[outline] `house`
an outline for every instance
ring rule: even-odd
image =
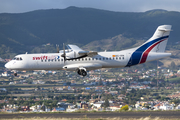
[[[175,108],[178,110],[180,109],[180,104]]]
[[[103,103],[101,102],[97,102],[92,105],[96,108],[101,108],[101,107]]]
[[[81,108],[84,109],[88,109],[88,104],[86,103],[81,103]]]
[[[173,110],[174,109],[173,105],[168,104],[164,104],[160,106],[159,109],[164,110]]]
[[[31,106],[30,109],[32,111],[36,111],[37,110],[37,106]]]
[[[172,95],[168,95],[167,97],[171,98],[172,99],[176,98],[180,98],[180,93],[179,93]]]
[[[158,105],[157,103],[154,107],[154,110],[159,110],[161,105],[160,102]]]
[[[73,109],[69,108],[65,110],[67,111],[65,112],[74,112],[80,109],[75,108]]]
[[[115,111],[120,110],[120,106],[115,106],[113,105],[109,107],[111,110],[111,111]]]
[[[2,76],[7,77],[11,76],[10,75],[10,72],[7,71],[7,72],[2,73]]]
[[[125,95],[121,94],[118,96],[118,99],[123,100],[121,99],[125,98]]]
[[[118,94],[118,91],[109,91],[110,94],[114,95]]]
[[[65,111],[65,109],[61,107],[57,108],[53,108],[52,111],[53,112]]]
[[[30,111],[29,106],[23,106],[21,107],[22,111]]]

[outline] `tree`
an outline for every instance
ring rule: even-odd
[[[130,108],[128,107],[130,106],[126,105],[122,107],[121,107],[120,111],[126,111]]]
[[[41,108],[41,110],[45,111],[45,106],[44,104]]]
[[[172,61],[170,66],[171,68],[172,69],[176,69],[176,65],[174,61]]]
[[[98,83],[99,87],[101,85],[103,85],[103,83],[101,79],[100,79]]]
[[[107,97],[106,97],[104,105],[105,108],[109,107],[109,101]]]
[[[23,109],[19,106],[17,110],[17,111],[21,111]]]

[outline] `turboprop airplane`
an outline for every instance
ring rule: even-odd
[[[140,46],[135,48],[119,51],[104,52],[86,51],[82,50],[82,49],[75,45],[67,45],[68,49],[63,48],[59,53],[55,53],[27,54],[22,54],[15,56],[12,60],[5,64],[5,67],[12,70],[61,70],[76,71],[80,75],[85,76],[87,75],[87,71],[92,70],[103,68],[115,68],[128,67],[136,65],[155,60],[170,56],[171,56],[171,53],[165,53],[165,50],[171,29],[171,25],[163,25],[158,27],[153,36],[143,44]],[[17,72],[13,75],[17,76]]]

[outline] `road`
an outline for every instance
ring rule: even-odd
[[[180,111],[153,111],[149,112],[119,112],[121,113],[115,112],[104,112],[86,113],[39,113],[41,114],[36,113],[32,113],[22,114],[18,113],[12,114],[0,114],[0,118],[3,119],[21,118],[30,118],[35,117],[46,118],[44,117],[53,118],[86,118],[84,117],[89,118],[142,118],[149,117],[153,118],[157,117],[162,118],[180,118]]]

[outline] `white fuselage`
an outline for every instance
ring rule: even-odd
[[[62,53],[56,53],[36,54],[21,54],[16,56],[15,58],[21,58],[21,60],[12,60],[5,65],[5,67],[14,70],[64,70],[62,69],[67,70],[74,71],[82,67],[82,68],[86,68],[86,70],[92,70],[102,68],[117,68],[126,67],[128,62],[130,61],[133,51],[129,50],[124,50],[126,51],[122,51],[116,52],[118,51],[106,52],[99,52],[98,55],[91,57],[86,57],[78,59],[64,61],[64,59],[65,58],[61,57]],[[158,59],[172,55],[169,53],[154,53],[154,56],[152,52],[148,57],[146,61],[146,62]]]
[[[5,65],[5,67],[6,67],[13,70],[60,70],[65,69],[62,67],[74,65],[78,66],[79,67],[90,66],[92,67],[87,67],[87,70],[91,70],[99,68],[107,68],[118,67],[122,67],[126,66],[127,62],[127,55],[124,53],[126,52],[99,52],[98,55],[97,55],[93,57],[87,57],[78,59],[70,60],[66,60],[65,62],[63,57],[61,57],[62,53],[35,54],[25,54],[17,55],[16,58],[22,58],[22,60],[12,60]],[[76,70],[74,69],[69,68],[71,69],[66,69],[69,70]]]

